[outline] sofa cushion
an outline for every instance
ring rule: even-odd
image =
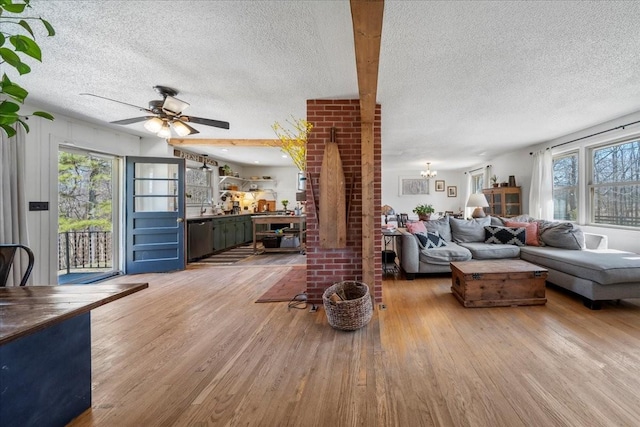
[[[448,242],[452,241],[451,229],[450,227],[449,216],[444,217],[436,220],[423,221],[427,231],[438,232],[441,237]]]
[[[532,222],[536,220],[527,214],[523,214],[518,216],[506,218],[502,218],[503,222],[511,221],[516,222]]]
[[[510,227],[524,227],[526,231],[526,245],[535,246],[541,246],[538,238],[538,226],[536,222],[523,222],[509,221],[505,221],[505,226]]]
[[[526,214],[513,217],[506,218],[508,217],[502,217],[492,216],[491,225],[502,226],[507,226],[506,223],[507,221],[520,222],[527,223],[535,221],[535,219]]]
[[[517,258],[520,253],[520,247],[515,245],[507,244],[491,244],[476,242],[468,242],[459,244],[461,246],[467,249],[471,252],[473,259],[494,259]]]
[[[584,234],[580,228],[573,223],[565,222],[550,223],[552,224],[547,223],[544,228],[540,231],[539,238],[545,245],[560,248],[578,250],[585,249],[585,239]]]
[[[460,261],[467,261],[471,260],[472,256],[471,252],[467,249],[452,242],[450,242],[445,246],[429,249],[422,249],[420,252],[419,259],[421,262],[439,265],[447,265],[451,262]]]
[[[527,246],[520,249],[522,259],[538,265],[552,269],[587,280],[591,280],[603,285],[622,283],[640,283],[640,254],[609,249],[597,250],[571,250],[549,247],[533,247]]]
[[[492,244],[507,244],[519,246],[524,246],[526,239],[526,231],[524,227],[509,227],[489,226],[485,226],[485,243]]]
[[[446,246],[446,242],[442,239],[438,232],[432,232],[428,231],[426,234],[420,233],[416,233],[415,235],[418,239],[419,243],[422,248],[430,249],[435,248]]]
[[[421,221],[416,221],[414,222],[410,222],[406,224],[407,231],[408,231],[413,234],[420,233],[426,233],[427,231],[423,222]]]
[[[463,242],[485,242],[485,232],[484,227],[491,225],[491,216],[486,216],[488,217],[469,220],[451,218],[449,220],[451,228],[452,240],[458,243]]]

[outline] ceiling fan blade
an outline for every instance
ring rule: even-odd
[[[181,116],[180,119],[184,121],[215,127],[226,129],[229,129],[229,122],[221,121],[210,119],[202,118],[191,116]]]
[[[80,95],[85,96],[90,96],[118,103],[136,108],[142,111],[147,111],[145,112],[153,113],[152,111],[144,107],[142,107],[117,100],[97,95],[88,93],[80,93]]]
[[[138,117],[126,119],[115,121],[109,122],[113,124],[124,125],[131,124],[141,122],[154,117],[156,116],[145,116],[143,117]]]

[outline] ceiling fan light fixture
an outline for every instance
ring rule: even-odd
[[[172,126],[174,131],[175,131],[178,136],[183,137],[188,135],[192,132],[191,131],[185,124],[178,120],[172,122]]]
[[[144,124],[145,129],[151,132],[155,133],[159,132],[162,128],[163,124],[163,120],[157,117],[153,117],[153,118],[148,119]]]
[[[161,128],[157,133],[157,136],[163,138],[170,138],[171,136],[171,130],[169,124],[166,122],[164,122]]]
[[[171,96],[167,96],[164,101],[162,108],[164,111],[170,113],[174,115],[179,115],[183,110],[187,108],[190,104],[180,100]]]

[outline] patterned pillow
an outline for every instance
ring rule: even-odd
[[[525,246],[526,238],[526,229],[523,227],[511,227],[489,226],[485,226],[485,243],[502,244],[508,244],[520,246]]]
[[[509,221],[505,221],[505,226],[510,227],[524,227],[526,231],[526,245],[531,246],[541,246],[538,236],[538,224],[535,222],[523,222]]]
[[[421,247],[427,249],[431,249],[446,246],[445,240],[440,236],[438,232],[428,232],[426,233],[416,233],[415,235],[419,242]]]

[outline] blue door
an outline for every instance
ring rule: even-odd
[[[125,273],[130,274],[183,270],[185,266],[184,218],[185,206],[184,184],[185,172],[185,159],[134,157],[126,157],[126,254]]]

